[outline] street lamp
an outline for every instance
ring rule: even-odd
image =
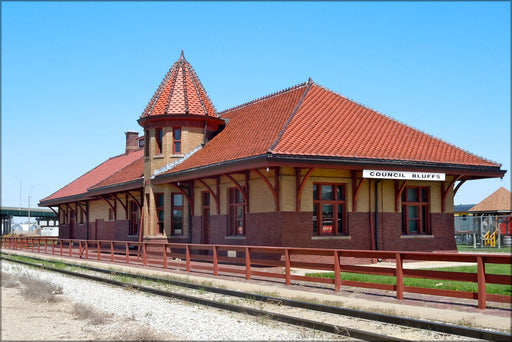
[[[29,195],[28,198],[28,228],[30,232],[30,199],[33,188],[39,184],[35,184],[37,185],[33,185],[30,189]]]

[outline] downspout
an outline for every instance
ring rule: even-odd
[[[375,228],[374,232],[375,236],[375,249],[378,250],[379,250],[378,230],[379,223],[378,216],[379,212],[378,205],[379,205],[378,198],[378,185],[380,182],[380,180],[376,180],[378,181],[375,181]]]
[[[86,201],[86,229],[87,239],[85,240],[90,240],[90,230],[89,223],[90,225],[89,218],[89,212],[90,210],[89,205],[89,201]]]

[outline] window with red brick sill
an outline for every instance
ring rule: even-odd
[[[326,236],[330,236],[339,235],[344,236],[348,235],[347,217],[346,210],[346,184],[326,183],[313,183],[313,235]]]
[[[421,187],[417,186],[415,187],[407,187],[403,190],[402,197],[402,234],[407,235],[431,235],[430,218],[430,191],[429,187]]]
[[[171,196],[171,235],[183,235],[183,211],[184,213],[183,204],[183,194],[177,193],[172,193]]]
[[[245,202],[242,194],[238,188],[234,187],[229,189],[229,194],[228,198],[229,208],[228,212],[229,214],[229,223],[227,235],[230,236],[245,236]]]
[[[162,193],[155,193],[155,198],[156,214],[156,224],[158,228],[158,233],[163,235],[164,231],[164,194]]]
[[[162,128],[156,128],[155,131],[155,155],[159,155],[163,153],[162,145],[163,137],[163,132]]]
[[[173,154],[179,154],[183,153],[181,151],[181,127],[174,127],[173,130]]]

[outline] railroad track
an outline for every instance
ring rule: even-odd
[[[369,322],[379,322],[385,325],[396,326],[398,330],[411,329],[417,329],[460,337],[466,337],[491,341],[508,341],[512,340],[512,335],[508,334],[436,322],[345,308],[335,306],[313,303],[252,293],[237,291],[165,278],[159,278],[146,275],[123,272],[115,270],[39,258],[23,256],[24,260],[15,259],[19,255],[2,252],[1,258],[10,261],[72,276],[135,290],[156,295],[220,309],[261,317],[267,319],[347,337],[370,341],[405,341],[405,339],[392,335],[380,334],[351,327],[330,323],[328,317],[348,317],[362,321],[359,325]],[[319,319],[312,320],[304,318],[306,311],[315,311]],[[232,298],[245,299],[249,304],[244,305],[234,304]],[[184,289],[196,291],[194,295],[185,293]],[[288,313],[293,311],[294,315],[281,313],[285,311]],[[52,264],[60,267],[53,267],[46,264]],[[115,279],[123,277],[122,282]],[[147,285],[139,285],[144,281]],[[258,307],[253,303],[260,303]]]

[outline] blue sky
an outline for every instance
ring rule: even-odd
[[[391,117],[485,158],[502,164],[503,169],[510,170],[510,2],[222,2],[2,2],[2,206],[16,206],[20,204],[27,207],[29,194],[32,206],[108,158],[124,152],[124,131],[142,131],[136,121],[168,70],[179,57],[182,49],[196,71],[217,109],[222,110],[306,81],[310,76],[317,83]],[[466,182],[457,193],[455,204],[469,204],[478,202],[502,186],[510,190],[510,171],[505,178]]]

